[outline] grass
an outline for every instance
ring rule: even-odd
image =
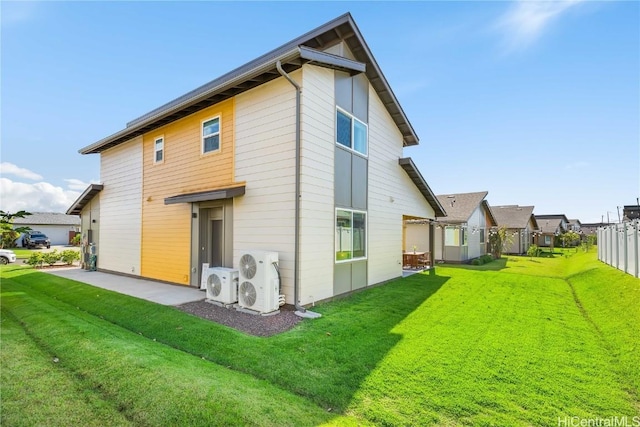
[[[31,249],[21,248],[15,247],[17,248],[9,248],[9,250],[13,251],[16,255],[17,259],[28,259],[33,251]]]
[[[13,354],[23,354],[15,369],[2,369],[2,425],[16,425],[28,415],[33,425],[57,412],[63,426],[66,412],[83,418],[86,413],[121,415],[122,425],[169,425],[179,421],[181,425],[242,424],[250,421],[242,415],[251,409],[253,421],[269,425],[370,424],[381,425],[555,425],[561,416],[599,417],[640,414],[640,337],[640,281],[595,260],[594,254],[575,253],[551,258],[508,257],[482,266],[438,266],[435,274],[418,274],[314,308],[325,316],[302,323],[291,332],[268,338],[252,337],[173,309],[24,268],[2,267],[2,367],[13,361]],[[21,390],[21,371],[40,370],[53,380],[30,384],[40,395],[57,394],[46,384],[55,384],[62,377],[59,407],[36,409]],[[218,393],[223,404],[194,405],[194,401],[214,401]],[[6,341],[18,347],[8,352]],[[58,365],[51,362],[53,356],[60,357]]]

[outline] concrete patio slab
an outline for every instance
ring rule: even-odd
[[[165,305],[173,306],[195,301],[203,300],[206,294],[198,289],[186,286],[168,284],[151,280],[120,275],[96,271],[89,271],[75,267],[76,268],[45,270],[41,270],[49,274],[74,280],[98,287]]]

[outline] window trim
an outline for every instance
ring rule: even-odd
[[[222,145],[222,125],[221,114],[207,118],[201,121],[200,129],[201,143],[201,155],[208,155],[214,153],[220,152]],[[217,134],[218,136],[218,148],[215,150],[205,151],[205,138],[210,136],[214,136]],[[218,132],[216,133],[209,134],[205,136],[204,133],[204,124],[209,121],[216,120],[214,119],[218,119]]]
[[[362,257],[353,258],[353,232],[351,238],[351,251],[352,257],[348,259],[340,260],[337,259],[337,255],[335,235],[334,233],[334,263],[339,264],[368,260],[368,245],[369,241],[368,234],[368,211],[342,207],[336,207],[334,211],[334,230],[335,230],[338,211],[346,211],[351,213],[351,222],[352,226],[351,228],[353,231],[353,214],[355,213],[364,214],[365,240],[364,251],[365,255]]]
[[[344,109],[336,105],[335,124],[335,144],[340,147],[354,153],[367,158],[369,151],[369,133],[368,124],[363,121],[359,119],[351,113]],[[338,112],[339,112],[350,118],[351,128],[351,137],[350,146],[346,146],[338,141]],[[355,123],[356,121],[360,123],[364,126],[366,135],[365,153],[359,151],[354,148],[355,142]]]
[[[153,147],[153,164],[160,164],[164,163],[165,159],[165,146],[164,141],[165,143],[164,135],[161,135],[154,138]],[[158,141],[162,141],[162,145],[161,150],[157,150],[157,145]],[[163,154],[161,160],[157,160],[157,154],[159,151]]]

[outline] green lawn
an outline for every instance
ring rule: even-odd
[[[335,302],[315,306],[323,318],[303,322],[292,331],[269,338],[252,337],[173,309],[31,270],[9,266],[1,268],[2,286],[2,425],[75,425],[90,414],[98,426],[113,418],[111,425],[225,425],[229,424],[298,425],[557,425],[558,417],[575,416],[586,418],[640,415],[640,281],[595,260],[594,253],[575,252],[548,258],[510,257],[481,266],[438,266],[435,273],[416,274]]]

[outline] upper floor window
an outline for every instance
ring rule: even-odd
[[[202,152],[207,153],[217,151],[220,149],[220,117],[216,117],[214,118],[208,119],[202,122]]]
[[[154,144],[154,163],[163,163],[164,159],[164,139],[163,137],[159,137],[155,139]]]
[[[337,143],[341,145],[366,156],[368,152],[368,128],[366,124],[343,110],[337,108],[336,123],[337,134],[336,139]]]

